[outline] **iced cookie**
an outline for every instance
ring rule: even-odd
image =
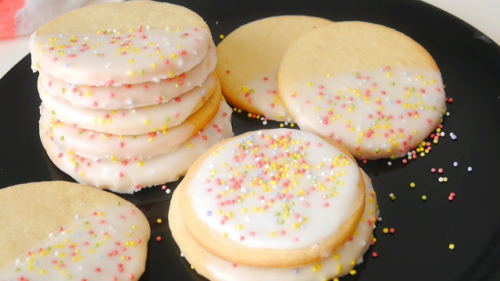
[[[144,271],[150,230],[148,221],[141,211],[132,204],[113,194],[73,183],[55,181],[24,184],[0,189],[0,221],[2,228],[0,235],[0,281],[34,280],[138,280]]]
[[[207,116],[203,116],[200,120],[205,122],[202,126],[206,124],[217,110],[218,101],[221,97],[220,90],[215,74],[211,74],[207,79],[203,85],[165,103],[156,105],[131,109],[117,110],[103,110],[80,108],[75,108],[65,101],[57,100],[50,96],[39,83],[39,94],[45,107],[59,120],[64,123],[78,128],[111,134],[124,135],[138,135],[167,130],[182,123],[191,115],[204,105],[206,100],[213,94],[216,102],[209,103],[205,106],[212,108],[212,111],[206,111]]]
[[[378,210],[375,193],[369,177],[363,172],[366,191],[365,209],[356,229],[351,235],[348,241],[336,251],[329,254],[329,256],[321,260],[302,267],[290,268],[262,268],[243,266],[218,258],[200,246],[194,241],[185,227],[182,216],[177,215],[181,212],[179,191],[175,191],[171,200],[169,214],[169,224],[174,238],[184,256],[198,273],[210,280],[225,281],[252,281],[256,280],[265,281],[283,280],[292,281],[318,281],[327,280],[345,275],[356,265],[363,261],[363,255],[371,244],[373,235],[372,234],[378,215]]]
[[[194,161],[214,144],[228,137],[233,136],[231,124],[231,115],[232,111],[223,100],[219,105],[219,110],[213,120],[203,129],[190,139],[171,152],[159,155],[146,160],[95,160],[78,156],[72,151],[61,149],[56,142],[47,137],[46,128],[40,127],[40,137],[49,157],[58,168],[79,182],[102,189],[108,189],[120,193],[132,193],[138,191],[142,188],[162,184],[166,182],[176,181],[179,177],[184,175]]]
[[[133,84],[172,78],[191,69],[203,60],[212,42],[211,34],[202,18],[188,9],[177,5],[147,1],[131,1],[131,2],[94,5],[72,11],[48,22],[32,35],[30,42],[30,49],[32,56],[32,67],[33,71],[42,70],[56,79],[79,85],[107,86],[118,86],[124,84]]]
[[[278,75],[279,93],[285,105],[301,129],[314,132],[342,144],[355,156],[362,159],[393,158],[402,156],[415,147],[439,125],[445,108],[445,95],[441,75],[436,64],[430,55],[424,48],[407,36],[397,31],[383,26],[360,22],[344,22],[318,28],[303,36],[290,46],[283,58]]]
[[[116,135],[88,130],[82,129],[71,125],[65,124],[58,120],[52,113],[51,109],[43,105],[40,108],[41,119],[40,121],[44,128],[45,133],[63,149],[73,151],[76,155],[94,159],[105,159],[116,160],[129,159],[138,160],[147,159],[154,156],[167,153],[172,151],[206,126],[209,121],[213,119],[218,109],[221,97],[220,88],[216,88],[217,93],[212,95],[202,107],[191,115],[182,123],[171,128],[159,130],[148,134],[136,135]]]
[[[214,71],[217,59],[215,45],[212,45],[203,61],[192,69],[180,75],[155,82],[148,82],[137,84],[128,84],[117,87],[110,86],[108,87],[103,86],[101,87],[82,85],[75,85],[49,76],[44,72],[40,70],[40,75],[43,88],[53,97],[57,99],[69,102],[72,106],[80,108],[87,108],[111,110],[127,109],[158,104],[167,102],[176,97],[191,90],[197,86],[201,86],[210,74]]]
[[[63,149],[74,151],[75,155],[93,159],[107,159],[116,160],[129,159],[140,160],[148,158],[175,150],[178,146],[186,141],[203,128],[215,115],[218,109],[221,97],[220,88],[216,88],[217,93],[212,95],[202,107],[187,118],[183,123],[168,129],[147,134],[127,136],[91,131],[65,124],[60,121],[52,114],[51,109],[42,104],[41,109],[41,124],[43,124],[45,133]]]
[[[332,23],[329,21],[321,18],[302,16],[278,16],[258,20],[239,27],[226,37],[217,47],[218,63],[216,69],[221,81],[223,93],[230,104],[254,114],[258,114],[272,120],[281,121],[292,121],[277,93],[276,76],[281,59],[287,48],[299,37],[317,27]]]
[[[224,141],[212,147],[193,164],[179,187],[183,219],[190,234],[198,244],[219,258],[243,265],[258,267],[288,267],[301,266],[319,260],[333,250],[338,248],[347,241],[360,219],[364,209],[365,187],[356,162],[347,150],[312,133],[286,129],[277,129],[251,132]]]

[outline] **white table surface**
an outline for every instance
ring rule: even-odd
[[[498,44],[500,44],[500,18],[498,15],[500,12],[500,0],[422,0],[454,15],[475,27],[489,37]],[[0,79],[18,62],[29,53],[28,46],[29,36],[12,39],[0,40]]]

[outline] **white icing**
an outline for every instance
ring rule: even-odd
[[[308,132],[286,129],[276,129],[253,132],[247,136],[232,139],[203,161],[196,172],[197,176],[190,181],[187,188],[195,213],[208,228],[227,237],[240,245],[251,248],[282,249],[294,249],[312,247],[317,243],[336,234],[342,224],[349,219],[357,208],[359,173],[356,163],[320,137]],[[323,216],[326,211],[332,215]]]
[[[245,84],[244,89],[246,89],[243,94],[246,101],[258,110],[263,113],[265,117],[271,120],[293,122],[291,117],[285,108],[281,99],[277,92],[277,82],[276,78],[280,62],[278,62],[271,67],[266,71]]]
[[[71,126],[63,123],[52,117],[51,111],[43,106],[40,109],[41,117],[40,121],[51,139],[55,140],[62,149],[74,151],[76,155],[94,159],[134,159],[138,160],[147,159],[157,155],[164,154],[174,150],[180,145],[189,139],[194,133],[194,125],[189,122],[184,122],[166,131],[165,133],[159,132],[134,136],[122,136],[86,130]]]
[[[364,213],[355,231],[355,234],[351,235],[350,241],[346,242],[339,250],[330,254],[322,260],[302,267],[294,268],[257,268],[233,264],[217,257],[202,249],[199,249],[206,254],[206,261],[205,266],[210,273],[213,281],[253,281],[257,280],[262,281],[273,281],[277,280],[298,281],[327,280],[345,275],[356,265],[363,261],[362,257],[371,243],[372,238],[372,234],[378,214],[376,198],[371,181],[363,171],[363,175],[367,194]],[[190,253],[185,253],[189,259]]]
[[[61,35],[49,34],[38,35],[32,34],[30,42],[30,48],[32,59],[32,67],[33,71],[42,70],[55,78],[72,84],[101,86],[108,85],[136,84],[151,81],[157,81],[182,74],[201,62],[205,56],[212,41],[209,30],[202,28],[189,27],[181,29],[152,29],[103,33],[59,34]]]
[[[80,108],[75,108],[65,101],[57,100],[48,95],[43,88],[39,89],[39,93],[43,103],[52,114],[62,122],[79,128],[112,134],[123,135],[137,135],[166,130],[171,128],[180,124],[195,111],[202,101],[208,98],[207,93],[212,93],[216,86],[217,82],[214,75],[210,75],[201,87],[197,87],[186,93],[165,103],[151,106],[138,108],[112,111]]]
[[[354,155],[360,158],[371,159],[389,157],[399,157],[415,147],[432,132],[439,123],[445,107],[445,95],[440,73],[434,70],[411,67],[399,67],[392,69],[385,69],[333,74],[329,77],[314,77],[298,82],[281,95],[287,107],[296,111],[296,121],[301,129],[314,132],[342,143]]]
[[[217,60],[215,44],[211,43],[211,47],[206,56],[201,62],[192,69],[178,76],[161,80],[157,82],[147,82],[133,85],[129,84],[117,87],[110,86],[106,87],[87,86],[73,85],[61,80],[56,79],[47,75],[44,71],[40,71],[42,85],[52,97],[69,102],[73,107],[110,110],[127,109],[152,105],[167,102],[176,97],[191,90],[197,86],[201,86],[208,76],[214,70]]]
[[[225,102],[221,102],[217,115],[204,129],[174,150],[168,153],[159,155],[143,161],[127,161],[125,165],[124,161],[100,160],[95,161],[87,158],[75,156],[74,152],[63,150],[47,136],[46,128],[40,127],[40,137],[49,157],[55,165],[80,183],[102,189],[108,189],[120,193],[132,193],[144,187],[158,185],[167,182],[176,181],[179,177],[184,175],[192,163],[209,148],[216,143],[233,135],[231,124],[231,109]]]
[[[24,254],[0,270],[0,281],[39,280],[138,280],[144,271],[147,251],[147,246],[150,235],[150,228],[147,220],[137,208],[128,202],[122,200],[116,203],[101,206],[86,214],[77,214],[73,223],[58,229],[47,235],[47,240],[32,247]]]

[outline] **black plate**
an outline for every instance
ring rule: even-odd
[[[294,14],[314,15],[336,21],[357,20],[382,24],[405,33],[423,45],[433,56],[441,69],[448,97],[452,97],[455,102],[447,107],[451,115],[445,119],[444,130],[447,134],[426,157],[403,165],[400,159],[394,160],[389,168],[385,159],[361,165],[373,179],[383,219],[376,230],[377,244],[369,250],[362,265],[356,267],[357,274],[340,280],[500,280],[500,187],[494,176],[500,168],[497,158],[500,154],[498,143],[500,136],[499,125],[500,87],[496,83],[500,78],[500,48],[480,32],[458,19],[436,8],[418,1],[351,1],[293,1],[289,0],[257,1],[212,1],[181,0],[173,1],[197,12],[208,22],[217,43],[221,34],[226,35],[241,25],[257,19],[275,15]],[[36,87],[36,75],[31,74],[30,58],[26,57],[11,70],[0,82],[0,187],[29,182],[59,179],[73,180],[53,166],[43,150],[38,136],[39,100]],[[168,229],[167,216],[171,195],[157,187],[122,197],[137,204],[149,218],[152,229],[146,272],[140,280],[202,280],[181,257]],[[233,126],[236,134],[255,129],[279,127],[276,122],[265,126],[242,113],[233,115]],[[446,184],[437,182],[439,175],[429,172],[432,167],[442,167],[449,180]],[[382,228],[395,228],[395,235],[383,234]],[[456,192],[456,198],[452,203],[448,201],[449,192]],[[459,137],[455,142],[448,136],[451,131]],[[388,195],[392,192],[398,197],[393,203]],[[411,181],[417,183],[415,190],[408,187]],[[378,252],[378,259],[371,258],[372,251]],[[448,247],[452,242],[456,247],[452,252]],[[421,195],[426,195],[429,199],[423,203]],[[453,168],[453,161],[458,161],[459,167]],[[160,235],[163,239],[159,244],[155,239]],[[176,184],[167,184],[170,189],[175,189]],[[155,223],[158,218],[164,219],[162,224]],[[469,166],[473,167],[472,174],[466,170]]]

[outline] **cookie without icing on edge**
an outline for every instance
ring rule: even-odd
[[[280,61],[288,46],[301,36],[317,27],[333,23],[323,18],[303,16],[277,16],[262,19],[243,25],[229,34],[217,47],[218,63],[216,69],[221,81],[222,91],[230,104],[251,113],[258,114],[272,120],[281,121],[291,121],[277,94],[276,75]]]
[[[415,147],[437,127],[445,110],[445,95],[441,75],[434,60],[423,47],[407,36],[393,29],[374,24],[361,22],[341,22],[315,29],[294,42],[284,55],[278,74],[278,83],[279,93],[286,107],[301,129],[314,132],[336,141],[347,147],[354,156],[361,159],[394,158],[402,156]]]
[[[103,220],[101,224],[123,228],[122,222],[113,222],[121,218],[106,215],[108,209],[113,215],[118,211],[123,213],[125,223],[132,223],[136,225],[136,229],[130,229],[132,235],[128,238],[136,241],[133,250],[124,245],[126,241],[119,238],[124,233],[120,231],[115,233],[109,227],[112,242],[108,242],[101,233],[96,233],[97,237],[93,244],[103,240],[102,249],[108,248],[119,242],[123,243],[123,247],[129,248],[128,255],[132,255],[130,260],[124,264],[124,273],[133,274],[138,280],[145,268],[147,246],[150,235],[150,229],[148,221],[139,209],[129,202],[111,193],[98,190],[94,188],[73,183],[58,181],[23,184],[0,189],[0,221],[2,228],[0,235],[0,271],[3,277],[14,274],[33,274],[38,277],[42,273],[39,267],[51,263],[48,267],[43,269],[46,275],[62,273],[53,267],[52,262],[55,252],[60,251],[67,255],[60,255],[57,259],[65,263],[73,263],[65,269],[73,271],[75,265],[85,267],[89,262],[84,258],[75,262],[71,260],[70,250],[63,248],[44,249],[46,256],[42,254],[36,246],[49,240],[49,233],[55,234],[52,239],[56,239],[60,235],[65,235],[60,231],[66,231],[68,239],[75,243],[76,238],[69,231],[74,228],[64,229],[72,224],[79,224],[79,219],[86,220],[86,216],[92,216],[92,212],[105,212],[97,215]],[[21,269],[18,273],[11,271],[17,266],[12,264],[17,259],[25,256],[30,249],[34,255],[32,257],[36,262],[34,272],[29,271],[22,264],[26,263],[23,257],[17,267]],[[79,242],[77,248],[82,251],[80,255],[92,263],[91,255],[108,255],[108,253],[100,253],[98,248],[88,245],[89,249],[94,247],[93,254]],[[112,270],[116,269],[116,274],[108,271],[102,275],[119,274],[117,264],[112,264]],[[92,240],[90,234],[81,238]],[[92,230],[98,226],[90,224]],[[93,267],[88,277],[95,271]]]

